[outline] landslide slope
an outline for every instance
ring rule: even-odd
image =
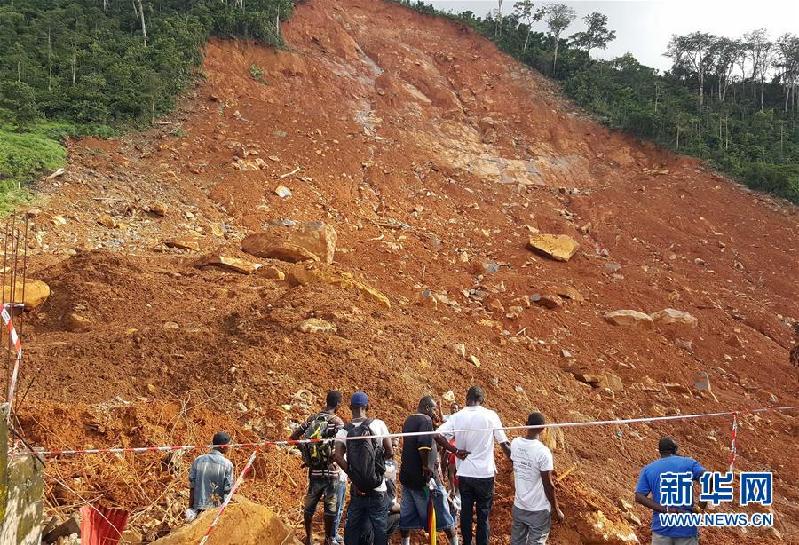
[[[799,404],[796,369],[788,365],[791,320],[799,318],[799,287],[796,282],[799,218],[795,207],[745,190],[698,163],[604,129],[568,105],[549,81],[508,58],[466,28],[373,0],[315,0],[301,4],[284,30],[288,49],[278,52],[242,42],[212,41],[207,47],[203,81],[174,117],[152,132],[116,140],[73,141],[66,175],[40,183],[42,212],[34,218],[30,275],[48,281],[54,294],[24,325],[27,354],[18,414],[28,439],[48,447],[205,443],[216,428],[229,428],[240,441],[282,437],[315,406],[327,388],[368,390],[376,414],[396,430],[424,393],[464,392],[474,382],[487,388],[489,404],[512,426],[535,407],[556,421],[584,421]],[[553,544],[615,543],[630,530],[646,540],[649,514],[628,506],[639,468],[654,457],[658,436],[672,433],[685,451],[716,470],[729,463],[730,418],[564,430],[555,449],[567,523],[554,529]],[[86,498],[133,509],[133,525],[149,540],[178,525],[185,498],[185,472],[191,453],[162,460],[152,456],[63,458],[48,463],[48,502],[59,513]],[[327,222],[339,232],[334,272],[348,272],[389,296],[390,310],[359,292],[322,283],[296,287],[269,278],[194,267],[197,258],[212,253],[243,257],[238,243],[246,234],[283,220]],[[702,543],[797,542],[799,525],[795,413],[741,414],[738,467],[774,470],[776,531],[707,531]],[[303,476],[297,457],[283,450],[267,449],[242,493],[268,504],[293,524],[299,524]],[[698,317],[698,327],[620,328],[604,321],[605,312],[621,309],[655,312],[671,306]],[[549,260],[526,250],[527,239],[535,231],[572,235],[581,248],[568,263]],[[496,543],[506,543],[513,492],[507,465],[502,464],[495,519]],[[294,328],[306,318],[322,318],[337,325],[334,333],[308,334]],[[615,390],[596,388],[575,379],[575,373],[619,376]],[[530,295],[568,292],[555,309],[525,304]],[[191,236],[200,250],[168,249],[164,241]],[[704,371],[712,387],[712,396],[693,387]],[[604,516],[611,522],[608,538],[600,536],[595,523]],[[479,360],[479,368],[458,353],[458,343]],[[289,272],[297,266],[248,258]],[[273,193],[280,184],[292,190],[287,200]],[[249,452],[233,453],[239,465]]]

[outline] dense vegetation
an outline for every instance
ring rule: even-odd
[[[209,36],[240,36],[275,45],[280,45],[279,20],[290,16],[292,0],[212,0],[12,0],[0,3],[0,176],[0,206],[6,206],[12,193],[39,170],[53,168],[63,162],[64,154],[57,141],[69,134],[109,134],[121,128],[151,122],[154,117],[171,110],[180,91],[194,80],[202,58],[202,48]]]
[[[546,4],[537,10],[529,0],[517,2],[510,13],[502,15],[496,11],[482,18],[469,11],[457,14],[440,12],[426,3],[401,0],[403,4],[425,13],[447,17],[472,27],[517,59],[563,82],[564,91],[579,104],[609,126],[647,138],[680,152],[702,158],[754,188],[774,193],[799,202],[799,37],[787,34],[771,41],[764,29],[756,30],[738,39],[699,33],[673,37],[666,52],[673,61],[672,69],[664,74],[640,64],[629,54],[610,61],[590,59],[590,50],[605,47],[615,36],[607,27],[607,18],[600,13],[593,13],[584,18],[586,30],[564,37],[576,16],[566,5]],[[548,29],[546,33],[533,30],[536,21],[543,21]]]

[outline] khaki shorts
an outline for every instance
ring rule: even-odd
[[[698,536],[693,537],[681,538],[675,538],[661,535],[653,532],[652,537],[652,545],[699,545],[699,540]]]

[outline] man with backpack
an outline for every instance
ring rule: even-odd
[[[304,466],[309,470],[308,488],[304,501],[305,545],[312,545],[312,520],[319,502],[323,499],[324,507],[325,545],[331,545],[335,539],[334,526],[337,513],[337,492],[339,477],[339,471],[333,459],[333,448],[332,441],[337,431],[343,428],[345,422],[335,414],[342,402],[342,394],[337,391],[328,391],[326,401],[326,406],[318,413],[312,415],[292,432],[290,439],[318,440],[322,442],[303,443],[299,447],[303,457]]]
[[[351,491],[344,534],[344,545],[359,545],[360,539],[371,531],[374,545],[387,545],[387,525],[389,506],[387,499],[387,488],[384,476],[386,461],[393,458],[393,449],[387,426],[382,420],[367,417],[369,403],[367,394],[361,390],[353,394],[350,405],[352,416],[352,421],[336,433],[334,460],[347,474],[351,482]]]

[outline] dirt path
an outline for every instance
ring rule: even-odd
[[[50,283],[54,295],[29,321],[23,388],[37,376],[18,413],[30,438],[51,447],[205,441],[217,427],[228,427],[240,439],[284,437],[289,423],[306,415],[329,387],[369,390],[376,412],[396,430],[421,395],[454,390],[460,399],[470,383],[481,383],[506,423],[519,424],[533,407],[559,422],[799,404],[796,369],[789,367],[790,321],[799,318],[799,287],[796,283],[799,216],[795,207],[749,192],[696,163],[608,131],[576,113],[544,78],[521,67],[468,30],[382,2],[316,0],[300,5],[285,30],[288,50],[277,52],[242,43],[215,41],[208,45],[204,80],[171,121],[154,132],[112,141],[85,140],[71,144],[68,174],[43,184],[31,274]],[[632,530],[645,540],[649,514],[619,504],[631,496],[639,467],[653,457],[658,436],[673,433],[687,453],[720,470],[727,464],[730,421],[724,419],[683,424],[567,430],[556,452],[558,470],[577,467],[561,484],[569,522],[552,533],[555,545],[601,542],[592,539],[591,518],[598,509],[617,524],[616,534]],[[197,258],[210,252],[241,256],[239,241],[246,234],[280,221],[325,221],[339,232],[335,270],[351,272],[390,297],[390,310],[352,291],[319,284],[295,288],[258,274],[249,276],[194,267]],[[52,462],[49,502],[63,506],[76,502],[75,492],[136,510],[135,524],[149,540],[179,523],[186,455],[169,468],[152,457]],[[799,466],[794,455],[799,425],[795,415],[743,416],[739,450],[740,469],[773,469],[777,528],[784,542],[799,539]],[[269,451],[244,491],[298,524],[303,479],[297,458],[280,451]],[[655,313],[670,306],[696,316],[699,327],[628,329],[608,325],[603,313],[623,308]],[[550,261],[524,248],[535,230],[573,236],[581,248],[568,263]],[[495,521],[496,543],[505,543],[513,492],[506,466],[502,468]],[[778,541],[778,533],[706,532],[703,544]],[[552,310],[526,302],[535,294],[565,293],[567,287],[581,295]],[[298,333],[293,324],[312,316],[336,323],[335,335]],[[575,372],[620,377],[623,389],[594,388],[573,378]],[[699,372],[707,372],[714,397],[693,388]],[[200,250],[168,249],[166,240],[196,240]],[[457,354],[459,342],[481,362],[479,368]],[[437,297],[438,304],[417,304],[426,288]],[[263,83],[249,76],[252,64],[264,69]],[[74,327],[70,313],[89,319],[89,326]],[[274,194],[280,184],[292,190],[290,199]],[[285,263],[257,260],[289,271]]]

